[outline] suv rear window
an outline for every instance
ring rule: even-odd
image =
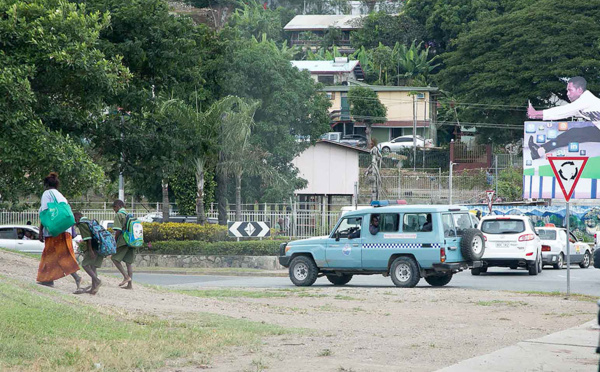
[[[523,220],[511,219],[503,219],[501,220],[486,220],[482,222],[481,231],[488,234],[513,234],[520,233],[525,231],[525,224]]]
[[[539,229],[538,232],[540,239],[545,240],[556,240],[557,234],[556,235],[556,230],[551,230]]]

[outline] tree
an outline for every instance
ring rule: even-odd
[[[397,43],[408,45],[416,41],[419,42],[425,40],[425,30],[423,26],[405,14],[393,15],[381,12],[371,13],[361,21],[361,28],[351,33],[352,46],[356,49],[363,47],[368,48],[374,48],[381,44],[391,48]]]
[[[366,135],[369,148],[371,148],[371,136],[372,124],[379,123],[383,123],[388,120],[386,117],[387,111],[386,107],[380,102],[376,92],[367,87],[354,87],[349,90],[348,99],[351,106],[351,115],[356,121],[364,123],[366,127]]]
[[[41,179],[51,171],[57,171],[62,179],[62,189],[65,194],[75,196],[101,184],[104,178],[101,168],[96,165],[88,153],[89,141],[84,135],[91,128],[100,124],[99,116],[113,92],[123,87],[130,75],[118,57],[113,58],[107,57],[98,49],[98,33],[109,25],[109,16],[105,13],[87,14],[85,6],[60,1],[48,0],[29,1],[7,0],[0,3],[0,67],[0,172],[4,175],[0,181],[0,199],[16,201],[19,197],[42,191]]]
[[[549,2],[540,0],[528,6],[494,18],[473,23],[469,33],[462,33],[456,40],[456,49],[441,56],[447,67],[435,76],[441,88],[455,95],[461,108],[459,113],[462,124],[478,126],[479,141],[499,143],[507,143],[522,137],[522,122],[526,120],[525,111],[528,99],[538,107],[549,106],[552,96],[566,99],[564,78],[579,75],[586,77],[591,83],[589,88],[593,90],[600,72],[600,62],[597,48],[600,25],[597,20],[600,16],[600,9],[583,0]]]

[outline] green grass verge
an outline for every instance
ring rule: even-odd
[[[278,326],[235,319],[214,314],[200,313],[184,320],[165,320],[150,316],[126,315],[119,309],[115,309],[119,315],[112,315],[82,303],[78,299],[44,287],[29,285],[0,276],[0,371],[88,371],[95,370],[112,371],[149,370],[163,366],[166,360],[177,358],[185,358],[193,363],[207,364],[212,353],[228,346],[259,346],[261,337],[295,332]]]
[[[41,253],[30,253],[18,251],[0,247],[0,250],[8,252],[17,254],[28,257],[34,258],[38,260],[41,258]]]
[[[566,292],[552,291],[554,292],[532,291],[517,291],[517,293],[542,296],[551,297],[561,297],[566,298],[567,296]],[[571,299],[579,301],[596,302],[600,299],[600,297],[596,296],[581,294],[571,293],[569,297]]]
[[[263,291],[232,290],[230,289],[219,289],[217,290],[177,290],[176,292],[197,297],[210,298],[238,298],[242,297],[249,298],[276,298],[289,297],[284,293],[279,292]]]

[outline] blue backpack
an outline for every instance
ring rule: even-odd
[[[105,229],[95,220],[88,220],[84,221],[79,221],[87,224],[92,234],[92,238],[97,244],[98,254],[102,256],[107,256],[112,255],[116,253],[116,242],[114,238],[110,232]]]
[[[126,217],[125,228],[123,229],[124,239],[128,246],[133,247],[141,247],[144,241],[143,236],[143,228],[142,223],[131,214],[127,214]]]

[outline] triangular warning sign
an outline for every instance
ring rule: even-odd
[[[562,191],[566,201],[569,201],[572,194],[587,162],[588,157],[547,157]]]
[[[490,202],[494,199],[493,198],[495,191],[493,190],[487,190],[486,193],[488,202]]]

